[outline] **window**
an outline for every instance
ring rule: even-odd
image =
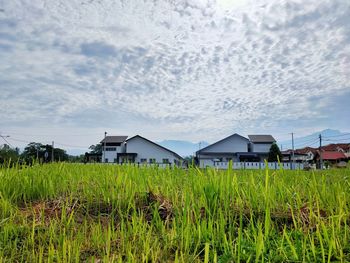
[[[142,163],[146,163],[147,161],[147,159],[145,158],[141,158],[140,161]]]
[[[108,158],[105,158],[105,163],[108,163]]]
[[[106,151],[116,151],[116,147],[106,147]]]
[[[156,159],[154,158],[150,158],[149,161],[149,163],[156,163]]]
[[[169,159],[162,159],[162,162],[168,164],[169,164]]]

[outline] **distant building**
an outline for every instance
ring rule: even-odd
[[[320,163],[321,156],[323,162],[327,162],[333,165],[344,161],[347,161],[348,157],[342,152],[334,151],[317,151],[317,153],[315,155],[315,159],[318,164]]]
[[[350,143],[340,143],[338,144],[329,144],[321,147],[321,151],[326,159],[323,160],[328,161],[331,163],[335,163],[339,161],[345,160],[350,159]],[[301,149],[296,149],[294,152],[294,158],[295,162],[299,162],[318,163],[320,160],[320,148],[306,147]],[[291,161],[292,151],[290,148],[289,150],[282,152],[284,161]],[[344,155],[346,159],[344,160]]]
[[[102,162],[105,163],[117,163],[118,161],[117,156],[118,152],[119,154],[125,152],[125,143],[128,136],[107,136],[100,142],[102,146]]]
[[[271,147],[274,142],[275,144],[276,140],[270,135],[248,135],[249,141],[250,139],[250,144],[249,151],[255,153],[258,157],[259,161],[263,161],[268,159],[268,154]]]
[[[181,156],[174,152],[154,142],[139,135],[133,137],[128,139],[126,143],[125,153],[119,154],[121,162],[130,161],[137,163],[150,163],[167,164],[171,164],[180,165],[185,160]]]
[[[235,133],[200,150],[196,152],[196,156],[200,167],[215,166],[217,163],[233,161],[234,162],[260,162],[267,158],[271,146],[276,140],[270,135],[249,135],[247,138]]]
[[[318,150],[310,147],[304,147],[306,148],[294,150],[294,162],[301,163],[309,163],[313,161],[314,159],[315,154],[317,151]],[[282,154],[283,158],[283,162],[292,162],[293,152],[290,148],[289,150],[283,151]]]
[[[299,163],[303,163],[308,162],[309,157],[307,153],[302,153],[294,151],[294,162]],[[281,151],[282,155],[282,162],[292,162],[293,158],[293,151],[291,150]],[[313,158],[309,159],[312,160]]]
[[[102,153],[86,153],[88,152],[85,153],[84,162],[93,163],[100,163],[102,160]]]
[[[127,136],[106,136],[106,138],[101,141],[102,147],[102,154],[104,163],[124,163],[153,164],[176,165],[181,165],[184,161],[184,159],[176,153],[154,142],[139,135],[137,135],[128,139],[127,140]]]

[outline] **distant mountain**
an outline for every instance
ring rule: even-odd
[[[333,143],[350,143],[350,133],[348,132],[342,132],[338,130],[328,129],[326,129],[321,131],[313,133],[309,135],[301,137],[295,137],[294,140],[294,148],[297,149],[303,148],[308,146],[311,147],[315,147],[313,148],[319,147],[319,136],[321,133],[322,137],[322,145],[325,145]],[[292,147],[292,143],[291,139],[287,141],[282,141],[278,142],[279,148],[282,145],[283,150],[291,149]]]
[[[86,149],[87,150],[79,149],[65,149],[67,153],[68,154],[74,156],[78,156],[82,154],[85,154],[85,152],[90,152],[90,150]]]
[[[203,141],[197,143],[189,142],[191,141],[173,140],[166,140],[157,143],[164,147],[169,149],[177,153],[181,156],[185,157],[186,156],[193,155],[200,148],[198,147],[203,148],[209,145],[207,142]]]

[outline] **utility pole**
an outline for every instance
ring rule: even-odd
[[[51,160],[52,158],[51,162],[54,162],[54,141],[52,141],[52,155]]]
[[[319,145],[320,159],[320,167],[321,171],[323,169],[323,165],[322,152],[322,136],[323,135],[319,134],[319,139],[320,147]]]
[[[292,169],[294,169],[294,133],[293,132],[291,133],[292,137]]]
[[[8,138],[11,136],[7,135],[1,135],[0,133],[0,136],[8,145],[12,147],[12,145],[4,138]]]
[[[105,158],[106,144],[106,140],[107,132],[105,132],[104,135],[104,141],[103,154],[103,158],[102,162],[104,163],[105,162]]]

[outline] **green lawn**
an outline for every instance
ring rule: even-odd
[[[29,167],[0,168],[0,262],[175,262],[317,262],[350,262],[350,169],[318,171],[269,171],[265,170],[225,171],[190,169],[164,169],[109,165],[88,165],[56,163]]]

